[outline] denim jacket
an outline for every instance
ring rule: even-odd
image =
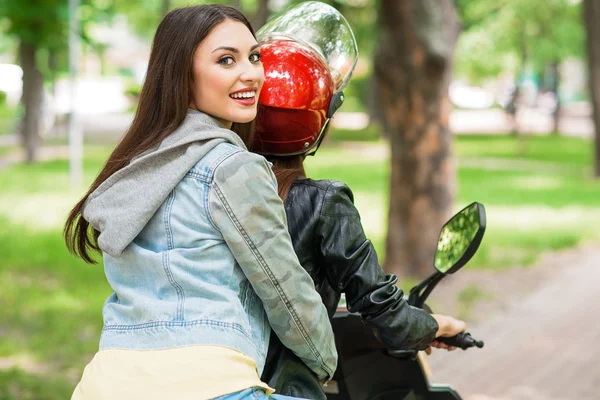
[[[271,329],[322,379],[330,379],[337,364],[337,354],[327,313],[310,277],[299,264],[288,233],[283,205],[277,194],[275,178],[265,158],[247,151],[238,136],[220,127],[215,119],[198,112],[189,112],[185,122],[159,148],[145,154],[108,179],[89,197],[84,209],[84,217],[100,232],[99,245],[103,251],[105,274],[114,291],[103,307],[104,326],[99,348],[158,349],[204,344],[231,347],[254,358],[260,375],[264,365]]]

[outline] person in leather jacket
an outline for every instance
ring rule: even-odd
[[[430,346],[449,348],[434,339],[439,336],[454,336],[465,329],[465,323],[446,316],[434,315],[408,305],[394,275],[386,275],[379,264],[376,252],[372,244],[366,237],[349,187],[343,183],[331,180],[314,180],[307,178],[303,165],[303,158],[316,152],[326,132],[329,120],[343,99],[342,89],[349,76],[327,64],[327,51],[316,51],[308,45],[309,40],[290,41],[290,25],[275,22],[258,32],[265,78],[255,123],[252,151],[265,156],[270,161],[278,183],[279,194],[284,202],[289,231],[295,251],[301,264],[311,276],[331,318],[335,312],[342,293],[345,293],[349,312],[359,313],[365,324],[373,329],[375,336],[390,349],[405,349],[430,350]],[[321,383],[296,355],[283,345],[276,335],[272,333],[265,367],[261,379],[280,394],[313,399],[326,399]],[[286,40],[278,39],[278,30],[286,29]],[[296,24],[303,24],[311,18],[307,17]]]

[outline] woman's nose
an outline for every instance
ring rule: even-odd
[[[262,64],[259,63],[255,64],[249,62],[245,64],[244,69],[240,75],[240,79],[245,82],[257,82],[261,81],[264,77],[264,72]]]

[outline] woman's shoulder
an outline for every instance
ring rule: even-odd
[[[263,170],[267,169],[267,162],[264,157],[248,151],[228,142],[222,142],[213,147],[195,166],[193,170],[208,172],[213,178],[216,174],[227,176],[232,174],[240,170],[250,171],[255,170]]]
[[[353,215],[358,214],[354,205],[354,196],[350,188],[345,183],[335,180],[315,180],[308,178],[303,178],[295,181],[289,193],[288,198],[292,201],[299,204],[312,203],[320,204],[320,211],[321,215],[334,214]]]
[[[300,190],[321,192],[324,196],[327,195],[332,195],[339,192],[343,192],[348,194],[352,197],[352,192],[348,185],[343,182],[335,180],[316,180],[308,178],[300,178],[295,181],[292,186],[292,190]]]

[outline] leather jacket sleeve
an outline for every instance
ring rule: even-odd
[[[396,286],[398,278],[394,275],[386,275],[379,265],[376,253],[372,244],[365,236],[358,212],[354,205],[352,191],[341,182],[334,182],[328,188],[323,202],[315,234],[316,251],[323,259],[319,261],[325,268],[327,281],[336,291],[345,293],[349,311],[359,313],[366,325],[372,327],[377,338],[390,349],[403,350],[415,349],[424,350],[433,339],[438,329],[438,324],[427,312],[409,305],[406,301],[402,290]]]

